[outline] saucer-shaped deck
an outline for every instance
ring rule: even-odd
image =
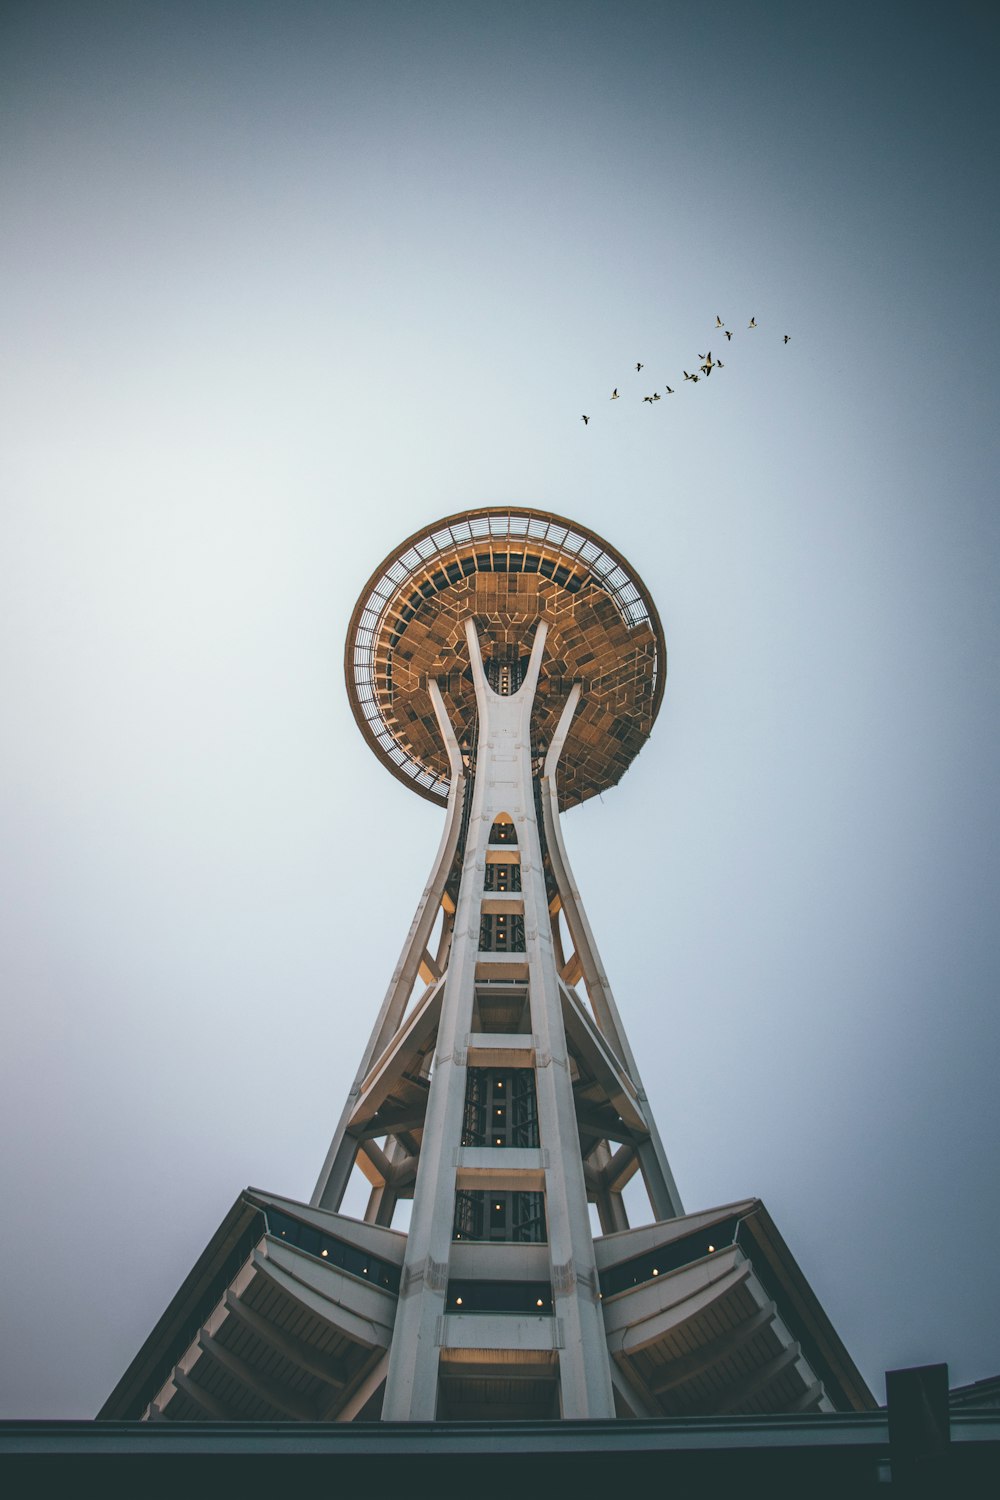
[[[539,620],[547,621],[548,633],[532,718],[532,746],[540,758],[546,751],[573,683],[580,682],[583,694],[561,757],[558,776],[561,808],[572,806],[617,783],[649,735],[662,698],[666,667],[664,639],[655,605],[635,571],[610,545],[583,527],[544,511],[508,508],[472,510],[451,516],[411,536],[376,569],[357,602],[348,631],[344,667],[352,709],[364,736],[392,773],[429,799],[444,805],[449,791],[449,764],[427,689],[428,680],[437,680],[463,750],[475,749],[476,703],[465,631],[466,618],[474,617],[484,658],[524,664]]]

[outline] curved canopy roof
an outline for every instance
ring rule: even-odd
[[[616,550],[590,530],[555,515],[527,508],[472,509],[443,519],[409,537],[382,562],[365,585],[350,620],[345,654],[345,673],[352,710],[367,741],[395,776],[432,801],[446,803],[450,778],[448,761],[427,691],[427,680],[437,680],[460,741],[470,744],[475,732],[475,700],[463,622],[474,616],[484,655],[500,654],[512,660],[527,657],[538,620],[545,618],[549,629],[532,720],[532,744],[540,754],[546,749],[573,683],[580,682],[583,695],[559,763],[560,806],[569,807],[617,783],[649,735],[662,699],[666,662],[662,629],[653,601],[635,571]]]

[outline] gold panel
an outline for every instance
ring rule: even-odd
[[[463,749],[473,749],[476,729],[475,697],[464,625],[473,616],[486,659],[497,652],[526,662],[539,620],[547,621],[548,633],[532,718],[532,750],[543,758],[573,683],[580,683],[582,695],[559,765],[560,804],[565,809],[617,783],[648,737],[662,698],[666,664],[663,636],[655,606],[635,572],[613,548],[587,529],[545,512],[524,509],[472,510],[444,519],[410,537],[376,569],[355,607],[348,634],[344,666],[352,709],[365,737],[394,774],[432,801],[446,802],[450,770],[427,689],[428,681],[436,679]]]

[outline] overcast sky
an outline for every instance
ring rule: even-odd
[[[670,659],[664,704],[653,737],[618,789],[566,815],[568,848],[688,1210],[760,1194],[879,1400],[885,1368],[948,1360],[953,1384],[998,1373],[998,802],[996,8],[989,3],[363,3],[7,0],[0,38],[0,410],[0,759],[2,1235],[0,1416],[93,1416],[245,1184],[307,1199],[435,852],[443,814],[390,777],[362,741],[348,709],[340,664],[348,616],[369,571],[411,530],[470,505],[534,505],[603,533],[641,572],[661,611]],[[681,375],[709,346],[727,367],[694,388]]]

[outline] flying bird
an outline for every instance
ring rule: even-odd
[[[720,360],[715,362],[715,366],[718,370],[724,368],[724,363]]]
[[[790,340],[790,336],[786,334],[783,337],[783,341],[786,345]]]
[[[610,398],[612,400],[619,399],[618,389],[614,388]]]
[[[690,381],[697,381],[698,377],[695,375],[691,374],[685,370],[683,371],[684,379]]]
[[[581,419],[585,425],[588,424],[590,419],[588,415],[581,415]]]
[[[752,316],[748,325],[748,328],[753,329],[757,327],[755,317]]]
[[[641,362],[637,362],[636,367],[636,372],[640,372],[644,367],[644,366]]]
[[[647,395],[642,398],[643,402],[647,402],[652,403],[655,399],[659,399],[658,396],[652,395]]]
[[[698,355],[704,362],[700,367],[706,377],[710,376],[715,363],[712,359],[711,351],[706,355]]]
[[[718,330],[724,328],[724,324],[717,314],[715,326]]]
[[[727,330],[725,332],[725,336],[727,339],[727,341],[731,341],[733,335],[731,331]]]
[[[673,394],[674,390],[668,386],[664,388],[666,394]]]

